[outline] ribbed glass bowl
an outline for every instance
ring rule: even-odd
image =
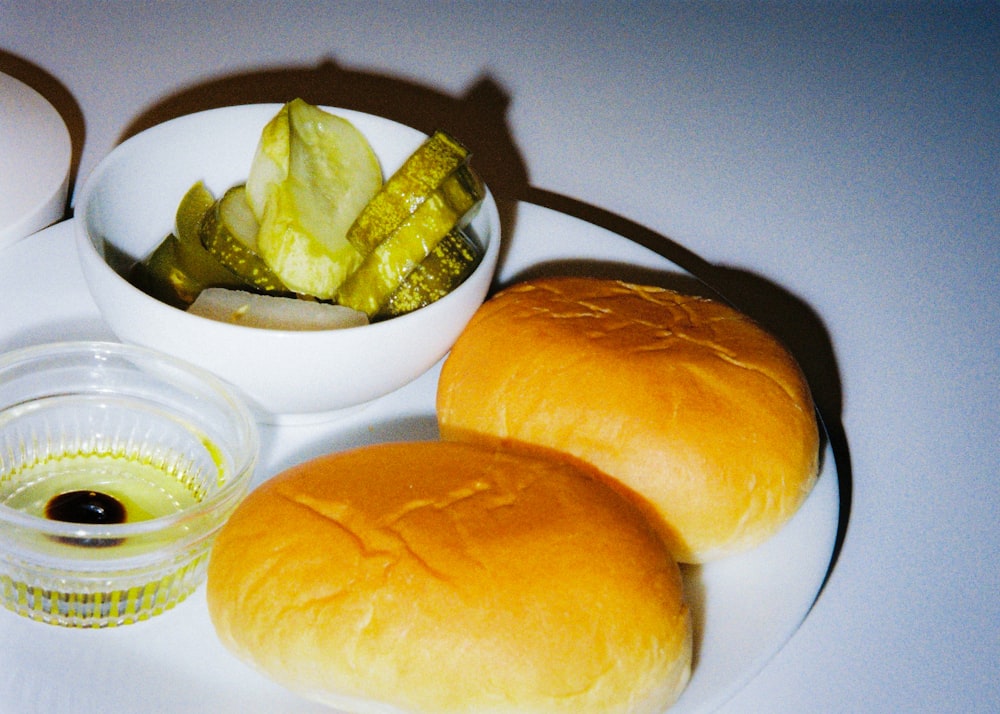
[[[161,613],[185,598],[204,580],[208,553],[216,532],[248,490],[258,451],[257,429],[249,409],[236,391],[207,372],[145,348],[112,343],[80,342],[31,347],[0,356],[0,600],[5,607],[35,620],[71,627],[106,627],[136,622]]]

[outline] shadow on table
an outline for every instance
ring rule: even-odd
[[[745,312],[783,341],[798,359],[810,383],[835,457],[841,497],[841,515],[834,564],[846,533],[852,498],[851,464],[847,438],[841,422],[842,390],[838,367],[830,337],[820,317],[804,301],[761,276],[737,268],[709,263],[676,241],[601,208],[533,186],[523,158],[506,121],[510,98],[503,86],[487,74],[478,77],[458,96],[407,79],[346,67],[328,59],[315,66],[273,67],[215,78],[182,89],[151,106],[128,125],[121,140],[164,121],[193,112],[235,104],[270,102],[282,103],[297,96],[312,103],[378,114],[427,132],[440,128],[456,135],[471,149],[477,170],[500,201],[505,230],[510,230],[516,220],[516,200],[533,203],[579,218],[637,242],[694,275],[719,296]]]
[[[40,67],[17,55],[0,50],[0,72],[10,76],[29,86],[45,98],[56,110],[65,124],[69,133],[71,142],[71,160],[67,198],[72,197],[86,136],[85,122],[81,108],[67,87],[56,78]],[[63,218],[67,218],[70,213],[68,198]]]

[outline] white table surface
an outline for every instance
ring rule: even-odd
[[[1000,338],[1000,5],[820,3],[510,3],[156,2],[0,2],[0,70],[32,85],[60,110],[74,139],[76,176],[83,178],[123,136],[177,114],[228,103],[285,100],[296,94],[313,102],[382,113],[426,130],[447,127],[471,144],[478,166],[497,194],[562,210],[663,250],[670,258],[711,279],[715,286],[786,339],[808,372],[846,475],[844,541],[825,589],[803,626],[772,662],[722,712],[971,712],[1000,710],[1000,454],[994,406],[1000,392],[997,350]]]

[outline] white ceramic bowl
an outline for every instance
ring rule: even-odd
[[[279,104],[231,106],[202,112],[167,121],[125,141],[100,162],[81,189],[76,205],[76,228],[82,269],[91,292],[107,324],[122,341],[148,346],[202,366],[242,389],[260,419],[274,422],[328,418],[392,392],[418,377],[444,356],[486,295],[496,266],[500,241],[500,224],[495,201],[489,190],[469,229],[486,247],[480,266],[451,294],[412,313],[370,325],[339,330],[304,332],[260,329],[215,322],[166,305],[137,290],[123,277],[131,264],[149,254],[172,229],[179,199],[196,180],[201,180],[217,195],[246,179],[262,128],[280,108]],[[330,111],[349,120],[368,138],[388,177],[426,137],[423,133],[387,119],[353,111],[326,107]]]

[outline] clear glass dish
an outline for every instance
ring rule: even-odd
[[[238,393],[217,378],[177,360],[143,348],[113,343],[82,342],[46,345],[19,350],[0,357],[0,604],[24,616],[52,624],[80,627],[104,627],[132,623],[159,614],[185,598],[203,581],[210,547],[216,532],[247,491],[258,454],[258,436],[253,417]]]

